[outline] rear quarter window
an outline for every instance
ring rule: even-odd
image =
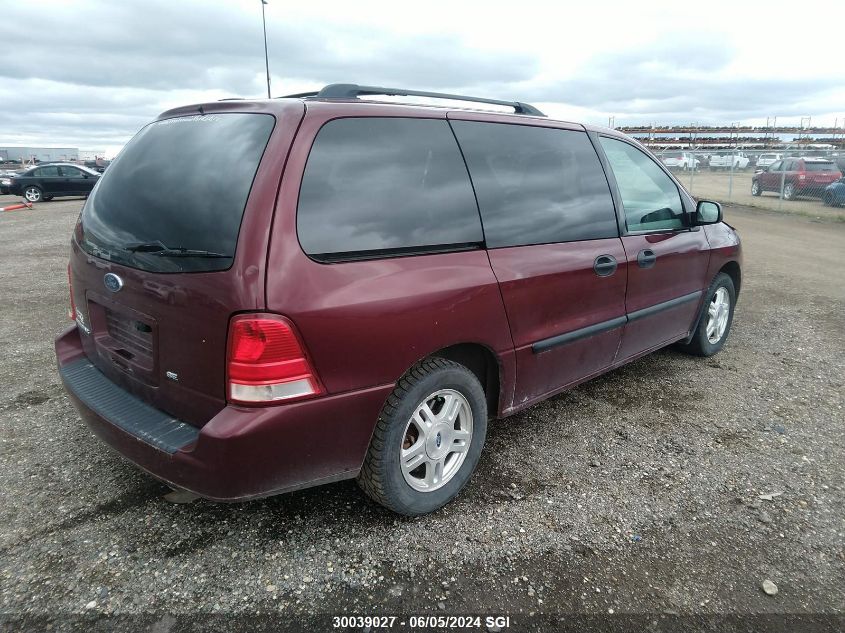
[[[308,158],[300,190],[297,215],[298,238],[304,251],[316,259],[331,261],[479,247],[484,239],[471,184],[456,141],[445,120],[367,117],[338,119],[327,122],[317,134]]]

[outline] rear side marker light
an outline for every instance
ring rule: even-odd
[[[245,314],[234,317],[230,322],[227,367],[227,385],[229,401],[234,403],[256,405],[309,397],[323,393],[321,385],[291,322],[283,317],[271,314]]]

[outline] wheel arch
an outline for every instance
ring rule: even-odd
[[[488,407],[488,417],[496,417],[500,411],[501,399],[502,369],[501,361],[492,349],[483,344],[475,342],[464,342],[442,348],[426,356],[425,358],[436,357],[454,361],[468,368],[478,379],[485,393]]]
[[[735,290],[737,296],[739,296],[742,278],[740,264],[736,261],[733,260],[726,263],[720,268],[719,272],[724,273],[731,277]]]

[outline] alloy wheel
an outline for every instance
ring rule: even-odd
[[[425,398],[417,407],[406,426],[400,453],[400,465],[405,482],[414,489],[421,492],[431,492],[447,484],[459,471],[466,457],[472,439],[473,425],[472,411],[468,401],[460,392],[450,389],[441,389]]]
[[[29,202],[39,202],[42,196],[41,191],[34,187],[30,187],[25,190],[24,195],[25,199]]]
[[[714,294],[713,298],[708,308],[708,319],[706,327],[706,333],[708,340],[711,344],[717,344],[725,334],[730,314],[730,296],[726,288],[720,286]]]

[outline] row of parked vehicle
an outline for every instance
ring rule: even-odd
[[[755,162],[751,188],[752,195],[759,196],[766,192],[775,192],[788,201],[799,197],[820,197],[826,205],[835,206],[845,204],[845,179],[843,173],[845,157],[789,157],[779,153],[762,153],[753,157]],[[670,169],[679,169],[685,171],[701,169],[702,165],[707,164],[712,170],[721,169],[745,170],[751,165],[752,157],[744,152],[740,152],[706,155],[691,152],[677,151],[660,154],[661,161]]]
[[[685,171],[702,169],[706,166],[712,170],[743,170],[751,168],[760,169],[769,167],[777,161],[793,157],[787,154],[774,152],[755,154],[739,151],[708,154],[688,151],[666,151],[659,154],[660,159],[668,168]],[[841,172],[845,167],[845,154],[830,157],[830,161],[836,163]]]

